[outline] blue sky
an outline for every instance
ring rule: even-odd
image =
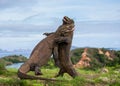
[[[46,36],[41,35],[45,32],[51,32],[55,31],[62,22],[61,19],[62,21],[63,16],[67,16],[74,19],[75,23],[75,27],[76,29],[74,33],[73,43],[72,46],[83,47],[87,46],[92,47],[113,47],[115,48],[120,47],[120,0],[0,0],[0,49],[14,50],[15,49],[33,49],[36,44]]]

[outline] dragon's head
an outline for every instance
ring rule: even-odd
[[[62,22],[63,20],[63,23],[61,27],[61,32],[66,33],[73,32],[74,30],[74,25],[75,27],[73,19],[68,18],[70,17],[64,16]]]
[[[62,22],[63,20],[63,25],[66,24],[74,24],[74,23],[73,19],[68,18],[70,17],[64,16]]]
[[[56,34],[60,35],[61,33],[63,35],[68,34],[74,31],[74,25],[75,27],[73,19],[68,18],[70,17],[64,16],[62,20],[63,22],[63,24],[57,29]],[[48,33],[44,33],[44,35],[49,36],[47,35],[51,35]]]

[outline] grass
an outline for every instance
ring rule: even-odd
[[[105,67],[110,71],[107,73],[101,73],[101,69],[95,71],[91,70],[81,69],[76,69],[80,74],[80,76],[75,78],[76,79],[72,79],[68,74],[66,74],[62,77],[58,77],[55,79],[61,80],[65,80],[65,82],[60,81],[58,82],[52,82],[37,80],[21,80],[17,77],[16,72],[17,74],[17,70],[15,69],[7,69],[7,72],[3,73],[5,74],[0,75],[0,86],[120,86],[120,66],[116,67]],[[43,77],[50,78],[54,78],[55,74],[56,75],[59,70],[58,68],[47,69],[43,68],[42,69],[42,73],[45,74],[41,76]],[[35,74],[32,72],[28,73],[31,74]]]

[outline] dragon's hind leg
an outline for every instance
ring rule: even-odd
[[[43,75],[40,69],[39,70],[39,66],[35,66],[35,75]]]
[[[30,71],[34,71],[35,73],[35,75],[43,75],[41,72],[40,67],[36,64],[32,63],[30,66]]]

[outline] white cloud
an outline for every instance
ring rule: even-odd
[[[34,0],[36,1],[30,0],[21,0],[15,1],[17,0],[10,1],[12,0],[8,0],[2,1],[4,0],[0,1],[6,6],[3,7],[7,7],[7,5],[8,5],[12,6],[5,9],[1,9],[0,14],[1,14],[0,17],[1,20],[0,21],[6,21],[11,22],[8,20],[17,20],[18,23],[23,20],[32,16],[32,19],[26,22],[28,23],[30,23],[29,22],[34,24],[38,22],[42,22],[44,21],[40,21],[44,19],[45,22],[50,21],[52,21],[48,19],[52,17],[56,17],[60,18],[64,16],[65,15],[67,15],[71,17],[75,17],[77,21],[78,20],[116,20],[120,19],[119,14],[120,16],[119,7],[116,7],[120,4],[112,4],[107,2],[101,1],[97,1],[95,0],[94,2],[86,0],[87,1],[81,1],[75,0],[77,1],[71,0],[72,1],[66,0],[60,0],[59,3],[55,3],[59,1],[53,0],[50,1],[48,0],[43,1],[39,0]],[[39,18],[37,20],[36,17],[34,15],[35,15],[38,14]],[[35,17],[35,19],[33,18]]]
[[[37,43],[43,39],[44,37],[45,39],[45,36],[37,34],[33,34],[35,35],[31,35],[22,37],[9,37],[11,36],[5,37],[0,37],[0,48],[4,49],[4,50],[8,49],[7,50],[22,49],[20,48],[25,49],[33,49]]]
[[[26,44],[31,43],[30,45],[32,45],[42,38],[44,37],[39,36],[46,31],[48,32],[55,31],[56,29],[61,23],[62,18],[66,15],[73,19],[80,23],[75,23],[76,25],[76,30],[74,36],[74,42],[72,43],[80,45],[77,40],[79,39],[76,38],[80,38],[79,40],[80,40],[84,38],[86,39],[82,41],[83,45],[87,45],[87,41],[85,40],[89,40],[91,45],[94,45],[94,41],[98,41],[97,43],[101,42],[95,45],[104,45],[107,46],[106,41],[103,41],[107,38],[112,38],[112,40],[119,40],[120,35],[118,33],[120,32],[119,28],[120,16],[120,2],[117,0],[91,0],[93,1],[87,0],[80,0],[82,1],[76,0],[59,0],[61,1],[53,0],[4,0],[0,0],[0,48],[7,48],[6,46],[7,44],[10,48],[15,47],[13,48],[24,47],[31,47]],[[12,45],[7,43],[10,39],[13,46],[9,46]],[[89,21],[87,22],[79,22],[80,21]],[[102,42],[100,41],[96,40],[99,38]],[[104,21],[108,22],[108,24],[107,25]],[[102,21],[102,23],[98,22],[96,21]],[[93,38],[95,39],[90,40],[88,39]],[[109,23],[108,21],[110,21],[113,23]],[[94,23],[92,22],[90,21],[94,21]],[[101,43],[106,42],[103,44]],[[113,44],[110,45],[114,46]],[[107,41],[111,42],[108,40],[107,40]]]

